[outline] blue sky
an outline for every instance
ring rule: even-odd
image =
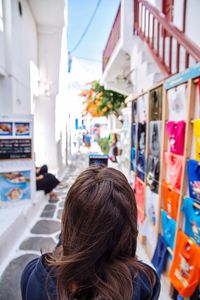
[[[102,60],[102,53],[104,48],[112,26],[119,4],[121,0],[102,0],[99,7],[95,17],[87,33],[83,39],[80,45],[72,54],[72,56],[83,57],[100,61]],[[70,51],[76,44],[80,38],[88,23],[92,15],[97,4],[98,0],[68,0],[68,50]]]

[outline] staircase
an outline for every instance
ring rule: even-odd
[[[196,63],[200,61],[200,48],[195,44],[181,31],[171,23],[167,19],[160,11],[153,6],[147,1],[143,0],[134,0],[134,13],[135,11],[134,29],[135,35],[139,36],[142,41],[148,46],[149,51],[163,73],[167,76],[177,73],[186,69]]]
[[[131,94],[136,95],[148,89],[156,84],[161,80],[169,76],[183,71],[200,61],[200,48],[172,23],[168,20],[166,16],[148,1],[144,0],[122,0],[117,12],[107,43],[103,53],[103,83],[107,89],[112,89],[127,95]]]

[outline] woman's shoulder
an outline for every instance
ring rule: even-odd
[[[155,270],[147,264],[141,263],[141,268],[137,273],[133,281],[133,295],[132,300],[155,300],[159,299],[161,285],[160,284],[160,280]]]
[[[33,299],[31,300],[41,299],[39,300],[44,300],[48,299],[47,294],[49,293],[51,294],[51,298],[52,300],[56,299],[56,294],[51,292],[56,290],[56,286],[55,273],[51,270],[45,266],[44,261],[47,255],[43,255],[39,257],[34,259],[27,264],[22,274],[21,279],[21,286],[22,300]]]

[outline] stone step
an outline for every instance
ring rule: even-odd
[[[0,275],[3,270],[3,263],[7,258],[12,250],[19,239],[23,234],[27,227],[31,224],[47,201],[47,199],[43,192],[35,192],[35,197],[34,201],[31,201],[17,205],[13,207],[8,207],[0,209],[0,218],[1,222],[0,231],[0,259],[1,263],[0,270]]]

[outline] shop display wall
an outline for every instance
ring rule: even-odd
[[[156,234],[158,226],[159,200],[158,194],[159,186],[160,162],[160,150],[162,127],[162,83],[149,91],[140,95],[132,101],[132,121],[131,128],[132,126],[131,143],[131,168],[135,184],[132,185],[135,190],[137,205],[138,206],[139,216],[140,236],[142,241],[146,244],[149,254],[152,255],[152,249],[154,249],[157,241]],[[141,201],[139,201],[137,195],[142,191],[144,200],[141,207]],[[141,214],[144,216],[141,222]],[[139,187],[141,191],[138,191]]]
[[[157,264],[159,273],[168,281],[170,293],[174,295],[172,299],[198,299],[200,280],[200,78],[200,63],[194,67],[187,70],[182,74],[176,75],[134,99],[132,103],[132,115],[131,156],[131,165],[137,204],[139,212],[139,236],[152,262]],[[157,257],[161,251],[163,255],[161,260]]]

